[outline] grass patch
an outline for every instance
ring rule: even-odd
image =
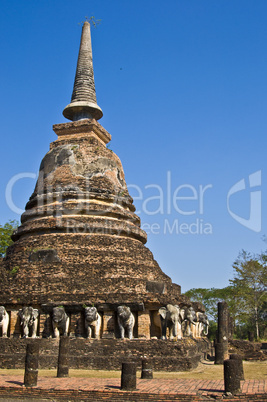
[[[216,365],[212,362],[206,362],[206,361],[199,364],[197,368],[188,372],[154,372],[153,374],[154,378],[179,379],[177,378],[198,379],[207,379],[212,380],[223,379],[223,365]],[[251,362],[243,361],[244,369],[244,375],[246,380],[267,380],[267,366],[266,361]],[[120,378],[122,372],[118,371],[90,370],[84,370],[70,369],[69,373],[70,377],[83,378]],[[24,375],[24,369],[0,369],[0,375]],[[56,377],[57,371],[56,369],[47,369],[45,370],[39,370],[39,377]],[[137,378],[140,378],[141,373],[137,371]]]

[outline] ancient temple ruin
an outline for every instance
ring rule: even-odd
[[[76,73],[71,103],[64,108],[63,115],[72,122],[53,125],[53,129],[58,138],[50,144],[50,149],[41,162],[38,180],[21,218],[21,224],[13,236],[14,244],[8,249],[6,258],[0,263],[2,281],[0,287],[0,304],[5,306],[10,315],[9,336],[18,336],[22,333],[19,326],[18,311],[24,306],[31,306],[39,311],[38,337],[47,336],[52,308],[56,306],[63,306],[70,317],[70,334],[82,335],[82,314],[85,306],[96,306],[102,317],[101,338],[115,337],[116,329],[116,309],[118,305],[123,304],[130,307],[135,316],[135,338],[149,339],[155,336],[159,337],[160,333],[153,323],[153,315],[159,308],[168,304],[190,306],[190,301],[181,296],[180,286],[175,284],[161,269],[146,246],[147,236],[140,226],[140,219],[136,214],[132,199],[128,191],[121,162],[118,156],[106,146],[112,137],[97,121],[104,115],[96,100],[92,58],[90,23],[84,22]],[[203,309],[198,305],[199,312]]]

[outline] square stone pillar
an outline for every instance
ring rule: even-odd
[[[161,337],[161,322],[160,317],[157,310],[152,310],[154,311],[150,311],[150,318],[151,322],[150,335],[151,338],[156,338],[160,339]]]
[[[21,331],[20,320],[18,313],[18,310],[12,310],[10,313],[10,324],[9,322],[10,330],[10,337],[20,337],[22,333]]]
[[[105,311],[103,314],[103,319],[102,338],[106,339],[111,338],[115,338],[115,323],[114,312],[112,311]]]
[[[83,336],[84,330],[84,323],[82,322],[81,313],[75,313],[71,314],[70,323],[69,335],[73,337],[76,336],[80,337]]]
[[[146,311],[139,311],[138,314],[138,338],[150,339],[150,328],[151,324],[150,315],[148,310],[144,310]]]
[[[39,316],[39,322],[40,320],[39,329],[39,336],[42,337],[47,338],[50,336],[52,336],[52,326],[51,319],[49,314],[41,313]]]

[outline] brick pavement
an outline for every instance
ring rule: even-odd
[[[137,379],[137,390],[132,392],[120,391],[120,378],[72,378],[38,377],[38,386],[31,389],[23,387],[23,375],[0,375],[0,399],[15,398],[25,398],[29,400],[39,400],[43,398],[50,398],[54,401],[127,401],[171,401],[175,400],[186,401],[205,401],[209,400],[246,401],[267,401],[267,380],[249,380],[241,382],[241,395],[234,397],[224,395],[224,384],[223,380],[205,380],[183,379],[161,379],[145,380]]]

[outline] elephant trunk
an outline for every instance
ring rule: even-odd
[[[204,327],[203,333],[206,337],[208,334],[208,325],[207,323]]]

